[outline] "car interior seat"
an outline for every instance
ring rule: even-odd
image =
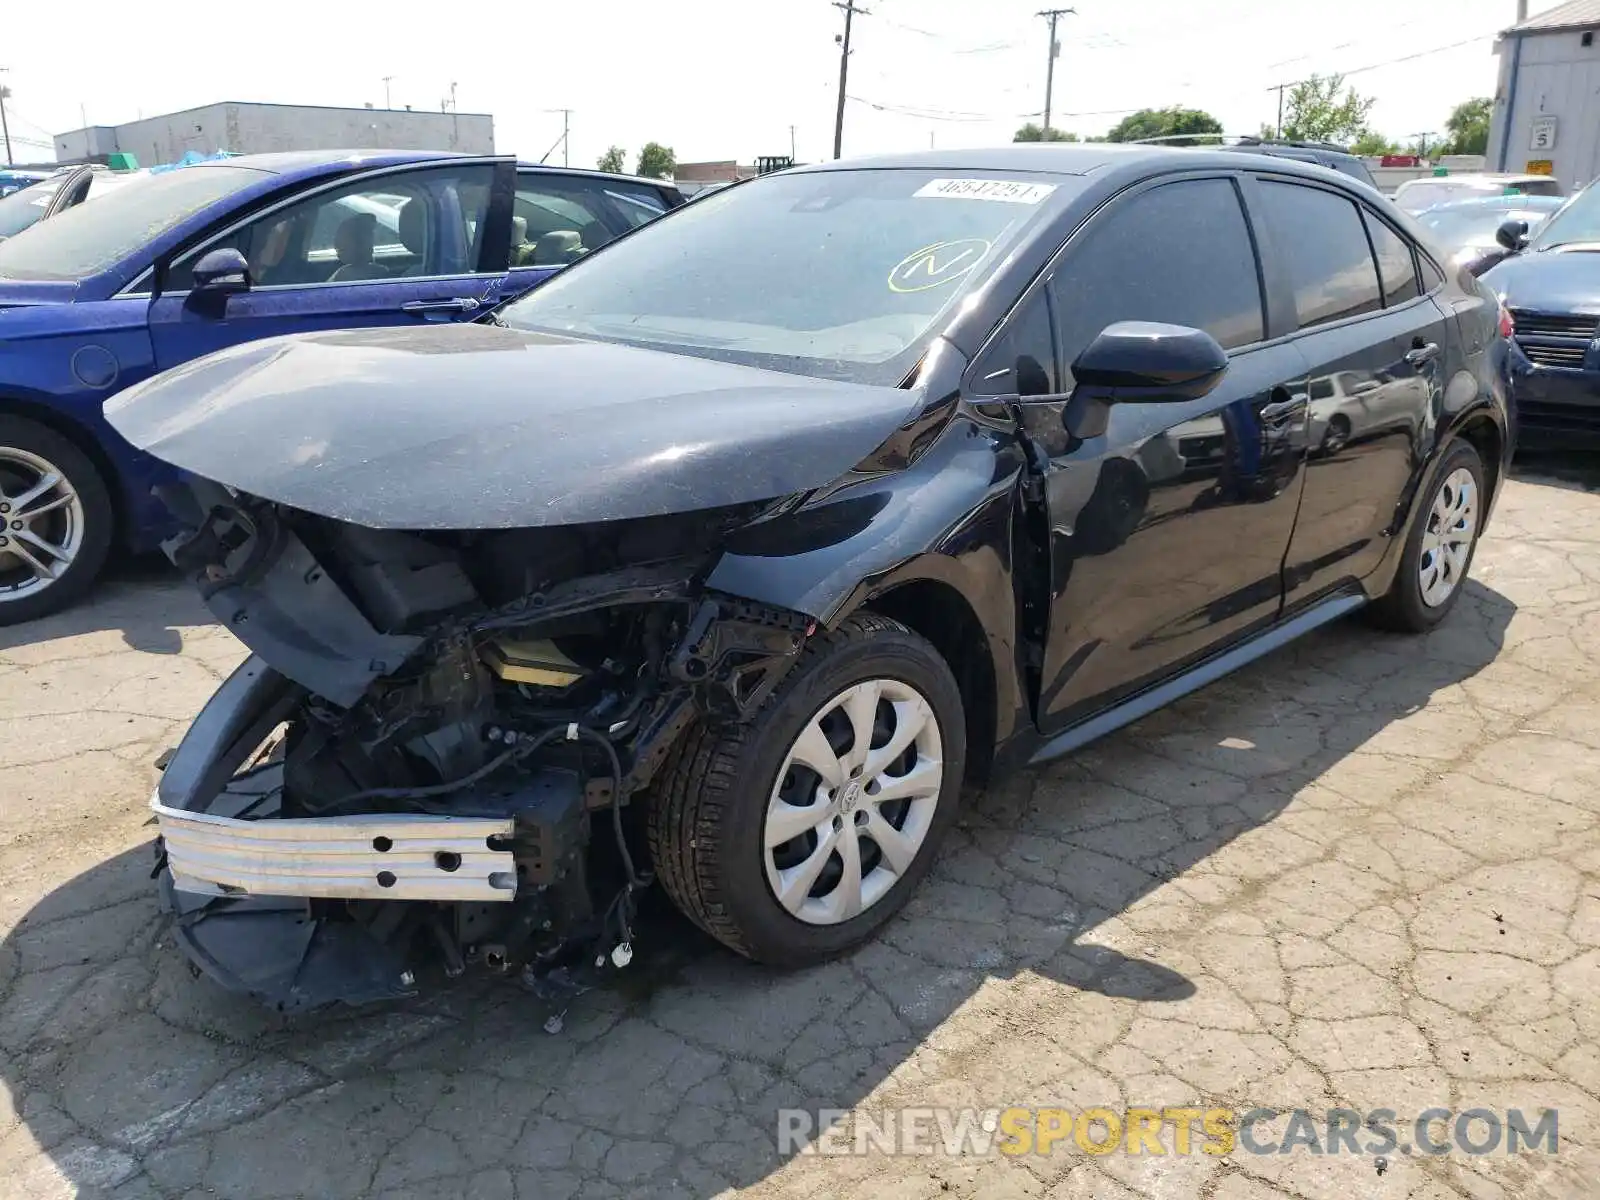
[[[426,248],[426,214],[424,210],[424,201],[419,197],[411,197],[400,207],[397,220],[398,237],[411,259],[401,274],[409,276],[428,274]]]
[[[575,230],[553,230],[541,236],[536,243],[533,264],[543,266],[566,265],[581,257],[587,249],[579,232]]]
[[[368,280],[387,277],[387,271],[373,262],[376,217],[369,213],[360,213],[344,219],[335,230],[334,245],[339,265],[329,277],[329,282]]]

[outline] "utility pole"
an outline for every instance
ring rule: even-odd
[[[1417,155],[1419,159],[1427,160],[1428,156],[1428,139],[1434,135],[1432,131],[1413,134],[1412,136],[1417,139]]]
[[[1275,127],[1275,137],[1282,139],[1284,96],[1285,89],[1292,85],[1281,83],[1266,90],[1276,91],[1278,96],[1277,119]]]
[[[791,153],[790,157],[792,162],[796,159],[797,155],[796,150],[796,126],[792,123],[789,127],[791,136]]]
[[[842,135],[846,98],[847,77],[853,17],[858,12],[864,15],[870,15],[870,10],[857,7],[853,0],[833,0],[834,7],[840,8],[845,14],[845,23],[842,37],[835,37],[841,47],[841,53],[833,156],[836,161],[842,154]]]
[[[390,83],[394,77],[393,75],[381,77],[385,85],[385,110],[391,109]]]
[[[14,165],[5,110],[4,102],[9,93],[8,89],[0,83],[0,135],[3,135],[7,166]],[[10,68],[0,68],[0,74],[6,73]]]
[[[1046,92],[1043,119],[1043,130],[1047,141],[1050,128],[1050,122],[1053,94],[1053,80],[1054,64],[1059,52],[1059,44],[1057,40],[1057,22],[1060,16],[1076,13],[1074,8],[1044,10],[1036,14],[1047,19],[1049,23],[1049,51],[1047,62]]]

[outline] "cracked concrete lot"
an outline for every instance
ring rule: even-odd
[[[1530,474],[1508,487],[1460,608],[1440,630],[1421,640],[1375,634],[1356,621],[1337,625],[1059,764],[974,795],[933,876],[880,940],[846,961],[787,976],[746,965],[661,914],[622,988],[581,998],[558,1037],[541,1032],[544,1012],[511,986],[478,981],[387,1009],[283,1021],[192,976],[171,944],[150,877],[150,766],[242,653],[180,586],[146,567],[72,613],[0,634],[0,1196],[157,1198],[762,1196],[1162,1197],[1444,1200],[1600,1196],[1600,495]],[[780,1156],[779,1108],[886,1109],[956,1106],[1387,1108],[1404,1124],[1428,1107],[1559,1110],[1559,1155],[1279,1155],[1085,1155],[1068,1139],[1049,1156]]]

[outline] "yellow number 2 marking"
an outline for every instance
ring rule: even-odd
[[[991,242],[980,238],[966,238],[935,243],[915,251],[900,261],[889,273],[887,282],[890,290],[899,293],[913,293],[939,287],[959,279],[975,267],[991,249]]]

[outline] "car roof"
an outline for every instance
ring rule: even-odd
[[[1182,147],[1136,143],[1016,143],[995,147],[964,150],[934,150],[855,158],[791,168],[782,174],[821,172],[830,170],[903,169],[950,171],[975,170],[1024,172],[1080,176],[1113,169],[1144,167],[1177,169],[1209,167],[1238,169],[1239,162],[1232,148]],[[1273,171],[1302,172],[1321,180],[1337,172],[1296,158],[1273,156]]]
[[[1500,208],[1547,208],[1551,210],[1562,206],[1566,201],[1566,197],[1519,194],[1505,194],[1498,193],[1488,196],[1475,196],[1462,199],[1446,201],[1428,208],[1424,212],[1449,211],[1468,211],[1480,209],[1490,210]]]
[[[490,155],[472,155],[446,151],[406,151],[375,149],[330,149],[252,154],[188,164],[183,169],[200,169],[220,167],[238,167],[287,176],[318,174],[339,169],[396,166],[445,160],[506,157]],[[518,169],[572,176],[580,176],[672,187],[670,182],[614,173],[518,161]]]

